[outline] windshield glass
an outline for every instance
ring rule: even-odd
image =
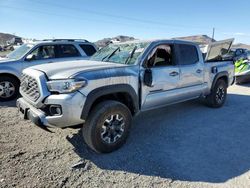
[[[32,44],[24,44],[22,45],[15,50],[9,54],[8,53],[7,58],[14,59],[18,59],[24,56],[34,45]]]
[[[147,46],[150,43],[146,42],[142,42],[140,43],[136,43],[116,44],[111,44],[108,46],[103,48],[94,54],[90,59],[90,60],[99,61],[111,62],[115,63],[124,64],[134,64],[138,58]]]

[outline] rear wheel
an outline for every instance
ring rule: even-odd
[[[98,104],[90,113],[90,115],[86,122],[83,126],[82,131],[84,139],[88,146],[95,151],[99,153],[108,153],[118,149],[125,143],[128,136],[129,132],[131,126],[132,116],[128,108],[123,104],[119,102],[115,101],[106,101]]]
[[[19,91],[19,85],[20,85],[18,80],[10,76],[0,76],[0,100],[1,102],[13,100],[13,99],[17,98]]]
[[[206,103],[209,107],[218,108],[223,106],[226,100],[227,94],[227,87],[226,83],[223,79],[219,79],[216,83],[210,94],[206,98]]]

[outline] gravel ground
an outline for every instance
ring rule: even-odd
[[[19,118],[14,102],[0,103],[0,187],[120,187],[221,187],[250,187],[250,102],[250,85],[234,86],[230,88],[227,102],[222,109],[210,109],[195,101],[175,105],[144,113],[135,118],[129,139],[124,147],[114,153],[98,155],[89,150],[83,142],[80,131],[72,129],[54,129],[55,133],[48,133],[35,126],[28,121],[24,121]]]

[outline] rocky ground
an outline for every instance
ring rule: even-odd
[[[54,133],[45,132],[28,121],[23,121],[18,115],[15,105],[15,101],[6,103],[0,103],[0,187],[120,187],[246,187],[250,187],[250,85],[230,87],[227,103],[220,109],[211,109],[204,106],[197,101],[193,101],[164,108],[144,113],[135,118],[129,139],[124,147],[114,153],[102,155],[90,151],[83,142],[80,131],[71,129],[53,129]]]

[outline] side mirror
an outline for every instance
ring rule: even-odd
[[[35,59],[35,55],[31,54],[27,55],[25,59],[28,61],[36,60]]]
[[[153,81],[152,74],[152,70],[150,69],[146,69],[144,73],[144,77],[143,81],[144,79],[144,84],[149,87],[150,87],[154,86],[152,85]]]

